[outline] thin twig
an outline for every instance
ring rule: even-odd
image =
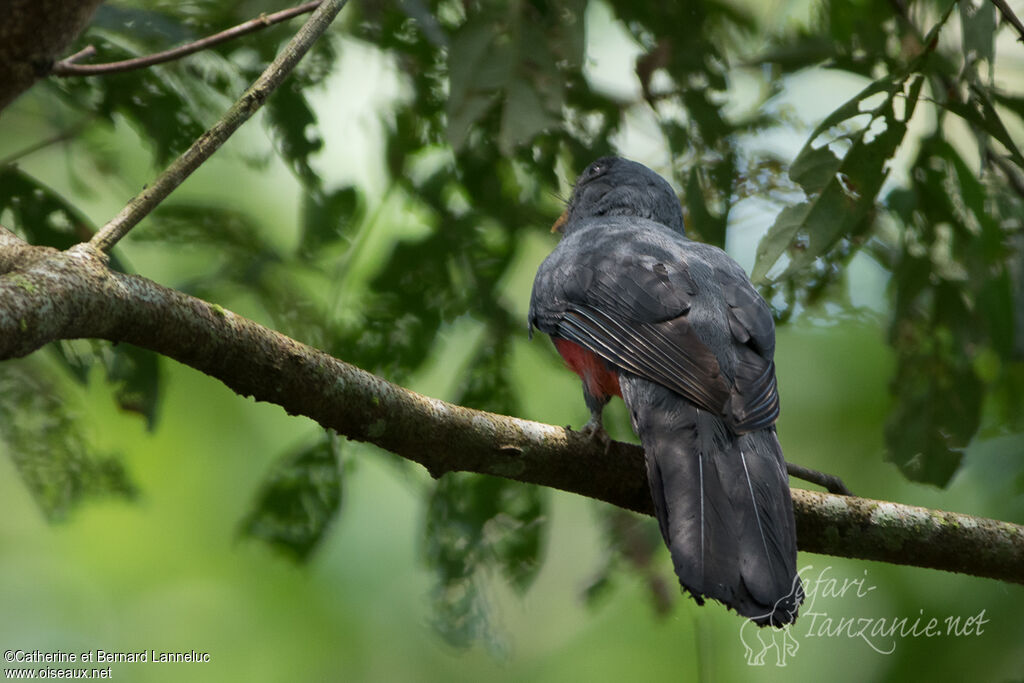
[[[61,143],[78,135],[86,126],[91,121],[93,117],[88,118],[79,122],[70,128],[45,139],[38,141],[7,156],[0,160],[0,168],[9,165],[28,155],[52,145]]]
[[[270,95],[282,82],[347,2],[347,0],[325,0],[255,82],[221,118],[218,122],[199,138],[143,191],[134,198],[90,240],[92,246],[106,253],[139,222],[155,208],[208,158],[246,121],[259,109]]]
[[[250,20],[231,28],[185,45],[161,52],[137,58],[101,64],[77,64],[76,62],[95,53],[95,49],[91,45],[79,52],[55,63],[50,72],[57,76],[79,76],[116,73],[143,68],[177,59],[264,28],[314,10],[321,4],[321,0],[315,0],[289,9],[266,15]]]
[[[1018,35],[1017,42],[1024,42],[1024,24],[1016,15],[1005,0],[991,0],[1002,15],[1005,21],[1012,25]]]
[[[787,463],[787,471],[790,476],[818,485],[824,488],[829,492],[837,495],[852,496],[852,492],[848,489],[840,478],[836,476],[791,463]]]
[[[97,52],[96,48],[91,44],[57,63],[58,64],[69,65],[95,55]]]

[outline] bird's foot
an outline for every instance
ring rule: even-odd
[[[604,446],[604,452],[607,454],[610,449],[612,441],[610,437],[604,428],[601,419],[592,417],[579,431],[591,440],[598,442]]]

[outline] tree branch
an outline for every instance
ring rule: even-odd
[[[37,261],[42,260],[58,252],[54,249],[30,245],[4,226],[0,225],[0,276],[18,268],[24,268]]]
[[[241,395],[281,405],[289,414],[304,415],[352,439],[368,442],[423,465],[435,478],[451,471],[477,472],[565,490],[646,514],[653,513],[641,448],[613,441],[609,450],[578,432],[549,425],[470,409],[416,394],[217,306],[159,285],[143,277],[112,272],[105,264],[105,255],[90,244],[80,244],[64,252],[26,245],[6,230],[0,231],[0,279],[0,359],[23,356],[56,339],[97,338],[130,343],[166,355],[216,378]],[[881,501],[793,489],[799,544],[804,551],[955,571],[1024,584],[1024,527],[999,521]],[[4,254],[17,251],[17,260]]]
[[[135,197],[112,219],[98,231],[90,243],[96,248],[106,253],[139,222],[158,205],[210,156],[245,122],[258,110],[273,91],[277,88],[344,6],[348,0],[324,0],[278,56],[252,85],[220,119],[215,125],[202,135],[148,187]]]
[[[1024,25],[1013,11],[1005,0],[991,0],[1006,21],[1012,25],[1018,35],[1017,42],[1024,42]]]
[[[49,74],[49,65],[63,54],[89,23],[101,0],[78,0],[72,3],[65,0],[4,0],[0,22],[0,111],[5,108],[39,79]]]
[[[147,67],[171,61],[257,31],[269,26],[314,10],[321,4],[321,0],[315,0],[298,6],[253,19],[226,30],[203,38],[188,44],[157,53],[131,59],[99,64],[77,64],[80,60],[96,54],[92,45],[52,65],[51,74],[58,76],[82,76],[118,73]]]

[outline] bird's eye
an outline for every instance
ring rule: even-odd
[[[586,174],[588,178],[593,178],[599,175],[604,172],[605,168],[603,164],[599,163],[593,163],[588,169]]]

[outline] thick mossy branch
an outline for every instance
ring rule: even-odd
[[[1024,584],[1024,527],[1007,522],[951,512],[870,499],[792,489],[799,545],[802,550],[847,557],[947,570]]]
[[[412,392],[217,306],[136,276],[110,271],[103,253],[86,243],[63,252],[29,246],[0,228],[0,338],[0,359],[24,356],[57,339],[96,338],[129,343],[161,353],[215,377],[240,394],[279,405],[291,414],[304,415],[350,438],[374,444],[424,466],[435,477],[454,470],[483,473],[565,490],[646,514],[652,513],[642,453],[637,446],[614,442],[608,450],[579,433],[553,426],[461,407]],[[800,548],[805,551],[955,571],[1024,584],[1024,527],[998,521],[880,501],[793,489]]]

